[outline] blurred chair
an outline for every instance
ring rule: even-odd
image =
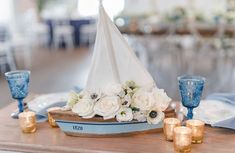
[[[167,51],[169,55],[167,56],[171,56],[171,57],[174,62],[175,67],[174,71],[176,71],[176,75],[179,73],[179,74],[184,73],[185,67],[187,66],[187,62],[185,59],[185,55],[191,52],[191,48],[186,41],[186,43],[185,44],[185,39],[187,42],[187,40],[184,35],[177,33],[179,29],[180,31],[184,25],[185,21],[184,19],[181,19],[174,22],[170,22],[167,29],[166,33],[162,36],[163,40],[164,44],[163,42],[162,51],[167,50],[166,53]],[[172,81],[175,81],[175,79],[177,76],[172,76]]]
[[[33,44],[34,46],[41,47],[41,46],[43,47],[47,47],[49,42],[50,37],[50,33],[49,28],[47,24],[39,23],[36,23],[32,24],[30,29],[27,32],[29,37],[32,38]]]
[[[5,50],[7,56],[6,56],[8,60],[7,60],[11,70],[16,68],[14,58],[13,58],[15,54],[22,53],[23,53],[23,57],[24,65],[26,68],[30,68],[31,66],[31,38],[29,38],[27,34],[23,34],[9,27],[11,26],[4,25],[3,27],[5,30],[5,36],[4,40],[1,41],[3,47],[2,50]]]
[[[12,40],[15,44],[13,45],[18,46],[26,46],[25,40],[26,41],[30,44],[30,47],[44,47],[48,46],[49,39],[50,37],[49,28],[46,24],[38,22],[38,17],[36,8],[29,8],[31,9],[27,9],[19,16],[20,20],[17,27],[13,28],[15,29],[10,31],[12,31]],[[22,47],[20,48],[24,48],[26,47]]]
[[[11,48],[9,43],[1,42],[0,43],[0,61],[1,73],[3,73],[7,71],[7,65],[8,65],[10,70],[16,70],[16,66],[13,54],[12,53]]]
[[[16,68],[16,66],[13,54],[12,53],[10,44],[9,40],[10,34],[8,30],[6,25],[0,25],[0,63],[1,71],[2,73],[6,72],[7,68],[7,64],[8,65],[10,70],[15,70]]]
[[[85,24],[81,26],[80,31],[80,42],[81,46],[87,46],[87,44],[90,49],[93,47],[95,41],[96,35],[96,25],[95,23],[91,23],[89,24]]]
[[[10,41],[11,47],[15,54],[22,53],[23,53],[24,66],[27,68],[31,68],[31,51],[32,53],[31,46],[32,48],[30,41],[31,43],[29,36],[26,35],[28,34],[22,34],[15,32],[11,32],[11,37]]]
[[[69,20],[65,19],[55,19],[52,21],[53,35],[53,41],[55,48],[57,48],[58,49],[61,43],[64,42],[66,44],[66,48],[74,48],[74,41],[73,37],[74,33],[74,27],[70,25],[70,24]]]
[[[220,80],[219,84],[221,88],[222,89],[226,89],[232,91],[234,91],[235,75],[235,43],[234,45],[235,39],[235,25],[231,25],[234,29],[233,36],[225,36],[225,33],[224,36],[220,39],[219,44],[221,45],[218,45],[220,52],[218,59],[220,61],[219,65],[220,67],[220,71],[218,72],[221,79]],[[228,25],[227,24],[224,28],[224,30],[226,26],[226,29]]]
[[[194,58],[190,60],[193,66],[194,71],[195,73],[204,74],[205,77],[210,78],[207,82],[209,89],[211,92],[215,92],[222,91],[226,84],[227,88],[228,81],[232,80],[231,76],[232,74],[231,61],[229,64],[229,60],[227,55],[229,51],[228,51],[224,45],[225,34],[226,22],[222,19],[220,20],[216,26],[210,25],[209,29],[215,29],[215,33],[212,35],[208,37],[209,36],[204,36],[198,32],[195,23],[188,24],[191,25],[190,30],[196,41],[195,51],[193,57]],[[208,30],[208,26],[204,26],[206,30],[207,28]],[[203,28],[202,26],[201,29]]]

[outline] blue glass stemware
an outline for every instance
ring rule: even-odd
[[[20,71],[12,71],[5,73],[5,76],[9,86],[12,97],[14,99],[18,100],[18,106],[19,112],[16,114],[15,114],[10,115],[14,118],[18,118],[18,114],[24,111],[24,107],[23,100],[28,94],[28,87],[30,75],[30,71],[22,70],[18,70]]]
[[[178,77],[179,87],[180,92],[181,96],[181,100],[184,107],[186,107],[188,111],[187,116],[188,119],[192,119],[193,117],[193,109],[197,107],[199,107],[198,106],[200,102],[203,89],[205,81],[205,78],[200,76],[183,75],[183,76]]]

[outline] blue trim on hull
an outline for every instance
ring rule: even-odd
[[[138,132],[156,129],[159,129],[163,127],[163,123],[162,122],[156,125],[150,124],[149,124],[146,122],[136,122],[138,121],[130,122],[79,122],[65,121],[57,120],[56,122],[61,129],[62,131],[71,133],[84,134],[108,135],[109,134],[123,134],[127,133]]]
[[[77,124],[92,125],[120,125],[133,124],[148,123],[146,122],[140,122],[136,121],[130,122],[81,122],[67,121],[58,120],[55,122],[66,123],[72,123]]]

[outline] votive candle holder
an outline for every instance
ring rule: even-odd
[[[204,135],[204,131],[205,123],[203,121],[197,120],[187,120],[186,122],[186,126],[192,129],[192,143],[199,144],[197,143],[202,143],[203,141]]]
[[[58,127],[57,123],[56,122],[53,118],[50,113],[52,111],[59,110],[62,108],[58,107],[52,107],[48,109],[47,108],[48,117],[48,121],[51,127],[56,128],[54,127]]]
[[[175,118],[167,118],[163,120],[164,124],[164,128],[163,126],[164,135],[167,141],[173,141],[174,128],[180,126],[180,124],[181,124],[179,119]]]
[[[175,152],[176,151],[184,153],[192,151],[191,150],[192,134],[192,130],[190,128],[181,126],[179,127],[175,127],[174,130],[174,134],[173,139]]]
[[[20,127],[22,131],[22,132],[27,133],[34,133],[36,130],[36,117],[35,113],[31,111],[26,111],[28,112],[23,112],[19,114],[19,121]]]

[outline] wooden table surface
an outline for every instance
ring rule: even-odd
[[[10,114],[16,107],[16,103],[13,103],[8,106],[0,110],[0,150],[6,150],[15,151],[43,153],[43,152],[50,153],[55,152],[59,153],[76,152],[89,152],[93,153],[108,152],[131,152],[135,153],[139,152],[168,153],[174,152],[173,143],[164,140],[163,133],[142,134],[125,137],[101,138],[95,138],[73,137],[67,136],[57,128],[52,128],[46,123],[41,123],[37,125],[37,132],[32,134],[23,134],[19,128],[18,124],[18,120],[11,119]],[[192,153],[235,153],[235,131],[226,129],[206,127],[205,134],[205,140],[203,144],[192,144]]]

